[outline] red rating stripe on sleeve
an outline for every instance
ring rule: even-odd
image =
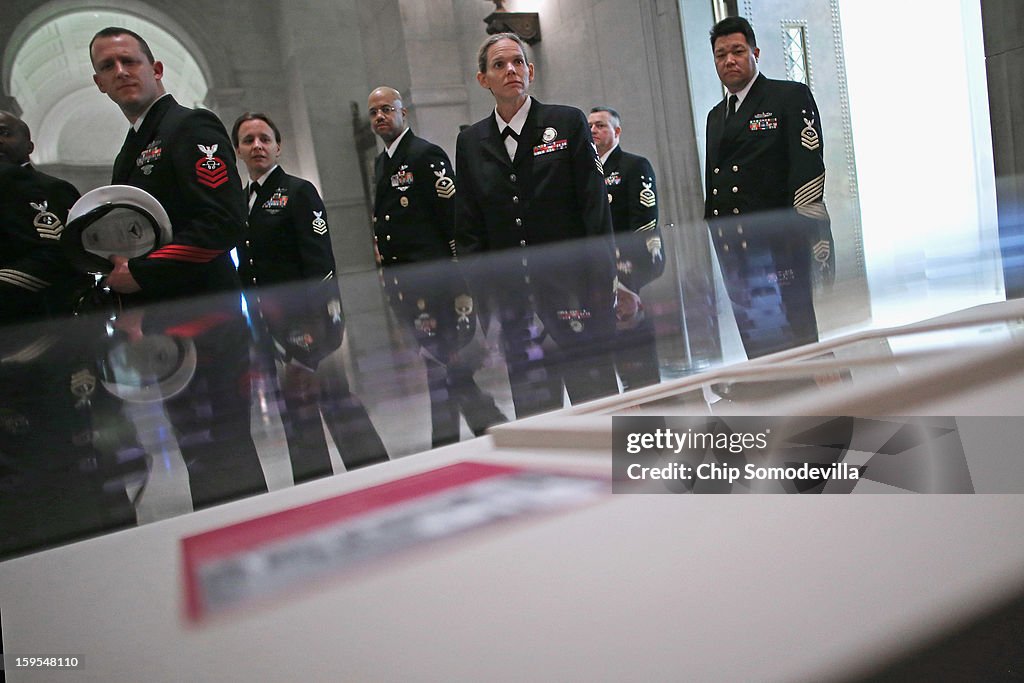
[[[200,159],[196,164],[196,173],[198,182],[210,188],[216,188],[228,181],[228,171],[226,166],[223,161],[216,157],[211,156]]]

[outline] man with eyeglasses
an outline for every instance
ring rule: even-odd
[[[454,171],[446,153],[438,146],[414,135],[406,122],[407,110],[397,89],[381,85],[368,96],[368,113],[372,129],[386,146],[375,161],[375,200],[373,217],[375,250],[384,274],[386,293],[398,319],[410,328],[420,346],[426,367],[432,419],[432,445],[436,447],[459,441],[461,411],[474,434],[481,435],[489,426],[507,421],[490,396],[482,391],[474,381],[474,369],[465,356],[476,329],[475,306],[455,261],[454,206],[456,191]]]

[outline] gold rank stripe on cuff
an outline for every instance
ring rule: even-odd
[[[805,217],[823,220],[828,217],[827,211],[823,203],[819,202],[808,204],[795,207],[797,213]]]
[[[0,282],[7,283],[32,292],[38,292],[51,284],[39,278],[23,272],[11,269],[0,269]]]
[[[823,193],[825,178],[825,173],[822,174],[808,182],[795,191],[793,205],[800,206],[821,200]]]
[[[655,219],[641,226],[635,230],[635,232],[648,231],[654,230],[658,221]]]
[[[603,165],[599,157],[595,157],[595,161],[596,167],[601,176],[604,177],[604,172]]]

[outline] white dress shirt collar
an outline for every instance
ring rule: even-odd
[[[516,134],[520,136],[532,104],[532,96],[528,96],[526,101],[509,122],[505,122],[501,117],[495,107],[494,115],[499,132],[502,132],[506,126],[510,126]]]
[[[602,165],[606,163],[611,154],[619,145],[618,143],[615,143],[606,153],[600,156],[600,160]]]
[[[394,155],[401,141],[404,137],[409,131],[409,127],[406,127],[404,131],[389,145],[386,147],[386,151],[389,158],[393,158]]]
[[[146,110],[135,122],[132,126],[135,132],[139,131],[146,117],[155,104],[159,101],[169,96],[171,93],[166,93],[154,100]]]

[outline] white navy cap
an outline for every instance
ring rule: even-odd
[[[89,273],[109,273],[113,268],[109,256],[120,255],[129,258],[143,256],[171,240],[172,233],[169,216],[157,199],[144,190],[133,186],[111,185],[95,189],[82,196],[70,210],[66,227],[61,239],[66,255],[77,270]]]
[[[188,338],[163,334],[148,334],[139,339],[132,340],[122,339],[112,345],[100,364],[101,383],[110,393],[125,401],[135,403],[150,403],[169,399],[181,392],[191,381],[197,369],[197,354],[194,342]]]

